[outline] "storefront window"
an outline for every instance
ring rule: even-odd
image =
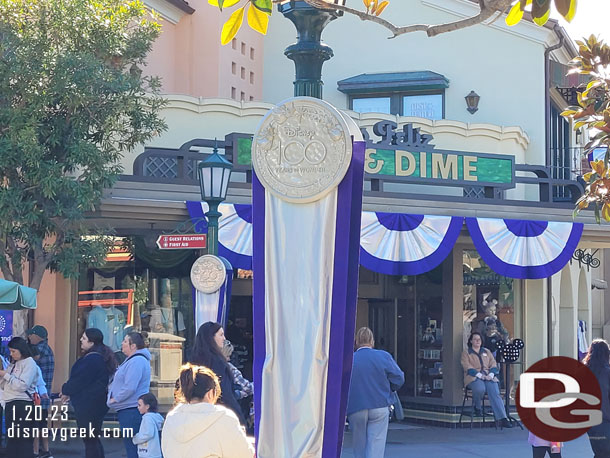
[[[442,274],[442,266],[424,274],[412,276],[393,277],[393,281],[399,284],[400,297],[396,299],[396,360],[405,373],[405,383],[399,392],[401,395],[438,398],[442,397],[443,387],[443,374],[442,359],[443,355]]]
[[[133,330],[145,333],[151,355],[151,391],[156,394],[161,404],[171,405],[173,401],[173,388],[181,364],[187,359],[194,341],[195,332],[192,287],[189,276],[191,265],[198,254],[191,250],[162,251],[147,245],[142,238],[132,238],[124,245],[125,257],[108,257],[105,265],[99,268],[84,269],[79,280],[77,338],[73,341],[79,346],[78,339],[86,328],[93,327],[100,329],[104,335],[104,342],[113,349],[119,362],[125,359],[120,348],[125,334]]]
[[[442,359],[443,337],[442,302],[442,269],[440,266],[432,271],[416,277],[416,285],[417,341],[417,396],[441,397],[443,388],[443,376]]]
[[[484,340],[484,346],[495,353],[498,340],[507,341],[516,338],[522,338],[520,296],[519,292],[520,282],[514,279],[502,276],[492,271],[481,258],[476,250],[464,250],[463,255],[463,322],[464,326],[463,339],[463,347],[467,349],[467,340],[471,333],[476,331],[482,333]]]

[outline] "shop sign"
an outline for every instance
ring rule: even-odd
[[[177,234],[175,235],[160,235],[156,241],[157,245],[160,250],[185,249],[202,249],[207,247],[207,234]]]
[[[373,133],[382,139],[374,142],[367,131],[362,129],[367,145],[364,168],[368,178],[389,179],[396,181],[447,186],[491,186],[497,188],[511,188],[515,186],[515,159],[513,155],[501,154],[464,152],[438,149],[431,143],[433,139],[431,135],[421,133],[419,128],[415,128],[410,124],[406,124],[399,131],[395,122],[389,121],[381,121],[373,126]],[[237,166],[249,168],[251,162],[252,138],[237,133],[234,142]]]
[[[494,184],[512,184],[513,161],[505,156],[482,155],[475,153],[411,151],[399,149],[393,150],[368,148],[365,154],[365,173],[373,175],[387,175],[399,177],[407,177],[437,181],[454,181],[467,182],[473,185]]]
[[[404,125],[401,130],[397,130],[397,124],[391,121],[380,121],[373,126],[373,132],[382,139],[374,143],[367,137],[367,149],[365,155],[365,172],[370,177],[383,179],[385,175],[397,178],[404,177],[404,182],[416,182],[424,184],[433,184],[455,186],[469,185],[501,187],[514,187],[514,179],[515,161],[514,156],[497,154],[465,152],[436,149],[432,143],[432,136],[421,132],[410,124]]]

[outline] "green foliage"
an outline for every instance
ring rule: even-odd
[[[21,268],[28,258],[35,262],[31,286],[38,287],[45,269],[51,268],[68,277],[78,276],[80,262],[100,263],[110,242],[103,237],[83,237],[93,231],[85,225],[85,216],[99,204],[104,189],[112,185],[122,170],[119,162],[123,153],[150,139],[166,127],[158,112],[165,102],[160,96],[160,80],[142,73],[146,56],[161,29],[140,1],[115,0],[0,0],[0,251],[0,266],[5,277],[21,282]]]
[[[561,114],[575,121],[573,125],[574,129],[587,128],[591,134],[590,140],[585,147],[586,154],[595,148],[606,148],[605,158],[591,163],[592,172],[586,173],[583,177],[587,184],[585,193],[578,202],[576,212],[593,204],[598,223],[602,218],[610,222],[610,93],[610,47],[603,40],[599,40],[592,34],[588,39],[576,42],[579,47],[579,55],[570,62],[571,69],[569,73],[578,73],[590,76],[590,81],[581,87],[578,93],[578,100],[579,106],[570,107]]]

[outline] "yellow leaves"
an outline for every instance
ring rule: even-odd
[[[366,8],[367,14],[378,16],[383,12],[390,2],[387,0],[380,2],[377,0],[363,0],[363,3]]]
[[[578,201],[577,206],[577,210],[581,210],[587,208],[589,204],[589,202],[586,198],[582,198]]]
[[[231,41],[234,38],[241,27],[243,20],[245,9],[245,5],[240,8],[234,11],[228,19],[223,26],[221,33],[221,44],[225,45]]]
[[[593,175],[593,172],[588,172],[583,175],[583,180],[588,183]]]
[[[577,0],[555,0],[555,6],[557,10],[566,20],[566,21],[571,22],[575,15],[576,11],[577,4]]]
[[[390,2],[386,0],[381,2],[374,12],[374,13],[376,16],[380,16],[380,15],[387,6],[388,6],[389,3]]]
[[[542,26],[547,22],[550,16],[551,8],[551,3],[554,3],[556,10],[570,23],[576,14],[577,0],[516,0],[510,10],[505,21],[507,25],[514,26],[522,20],[524,12],[528,6],[532,5],[531,11],[533,20],[537,25]]]
[[[540,26],[544,26],[548,20],[550,16],[550,9],[543,14],[543,15],[539,17],[534,17],[533,19],[536,24]]]
[[[248,18],[247,16],[249,26],[254,30],[266,36],[269,20],[269,16],[266,12],[261,11],[253,5],[251,5],[248,11]]]
[[[596,173],[601,177],[605,176],[606,169],[605,167],[604,160],[599,160],[595,161],[591,161],[590,163],[592,170]]]
[[[233,6],[238,3],[239,3],[240,0],[226,0],[222,1],[216,0],[208,0],[208,4],[212,5],[213,6],[219,7],[220,11],[223,8],[227,8]]]
[[[524,8],[532,3],[532,0],[524,0],[520,1],[517,1],[508,14],[505,21],[508,26],[513,26],[519,23],[523,17],[524,12]]]
[[[271,0],[248,0],[242,7],[234,11],[223,25],[221,33],[221,44],[226,45],[234,38],[242,26],[246,8],[248,8],[247,22],[252,29],[264,35],[267,33],[268,26],[271,13]],[[238,3],[241,0],[207,0],[210,4],[219,6],[220,8],[232,6]]]

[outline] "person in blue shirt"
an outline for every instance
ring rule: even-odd
[[[389,419],[389,406],[393,404],[392,391],[398,390],[404,384],[404,373],[398,366],[390,354],[385,351],[374,349],[374,337],[372,331],[364,326],[357,331],[355,339],[355,349],[347,410],[348,419],[353,435],[353,452],[355,458],[379,458],[384,456],[385,445]]]

